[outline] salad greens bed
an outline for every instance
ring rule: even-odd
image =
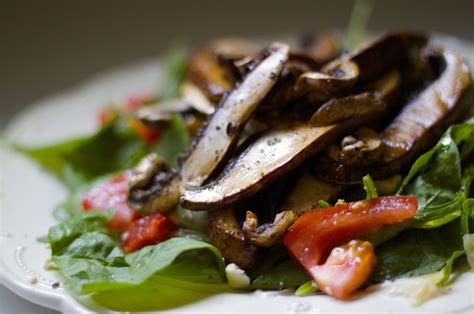
[[[81,196],[92,186],[116,173],[131,167],[142,157],[151,152],[156,152],[165,158],[173,167],[177,167],[177,159],[191,142],[182,118],[177,114],[154,146],[147,145],[131,130],[120,116],[101,128],[96,134],[41,148],[29,148],[15,145],[16,149],[29,156],[59,178],[70,189],[70,196],[55,209],[54,214],[60,223],[50,228],[48,238],[52,253],[52,260],[70,288],[76,295],[88,295],[99,304],[115,310],[128,311],[166,309],[189,303],[217,293],[234,290],[227,284],[224,261],[218,250],[206,241],[207,236],[192,230],[193,236],[176,237],[155,245],[148,246],[125,256],[117,241],[117,235],[110,232],[105,223],[112,213],[100,212],[82,212],[80,204]],[[418,213],[411,221],[388,226],[366,236],[376,247],[378,263],[372,277],[373,282],[402,277],[417,276],[444,270],[443,277],[439,284],[448,284],[454,261],[464,254],[463,235],[474,232],[474,192],[471,186],[474,170],[472,155],[474,151],[474,119],[464,123],[451,126],[433,148],[418,158],[405,178],[398,193],[415,195],[419,203]],[[315,291],[303,269],[294,263],[283,248],[271,248],[258,268],[247,273],[251,279],[250,289],[269,289],[298,288],[296,295],[305,295]],[[163,99],[171,99],[179,96],[178,88],[182,79],[186,57],[186,50],[179,46],[171,50],[167,69]],[[364,181],[368,197],[376,197],[376,191],[369,176]],[[193,214],[181,208],[176,214],[186,221]],[[184,223],[184,227],[200,228]]]

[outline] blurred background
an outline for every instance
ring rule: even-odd
[[[159,55],[173,39],[179,38],[190,44],[196,44],[212,37],[229,35],[249,37],[268,36],[286,33],[327,29],[346,29],[354,1],[348,0],[293,0],[289,1],[269,0],[214,0],[187,1],[183,0],[161,1],[92,0],[72,1],[47,0],[37,1],[10,1],[0,0],[0,129],[4,127],[9,119],[22,108],[33,101],[80,82],[98,72],[138,60]],[[373,0],[374,7],[368,26],[370,30],[406,29],[447,34],[474,42],[474,0],[425,0],[421,1],[405,0]],[[0,313],[22,312],[45,313],[49,311],[23,301],[0,286]]]

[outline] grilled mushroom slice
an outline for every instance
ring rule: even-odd
[[[184,112],[190,109],[190,105],[186,103],[179,99],[168,101],[156,105],[152,105],[139,108],[136,112],[135,115],[138,119],[147,125],[157,128],[169,122],[172,118],[174,114]]]
[[[356,82],[359,84],[373,79],[390,69],[395,67],[408,58],[413,50],[417,51],[426,44],[427,39],[423,36],[409,33],[395,33],[382,36],[358,49],[331,62],[322,68],[320,72],[308,72],[301,75],[295,87],[296,91],[299,95],[306,95],[309,103],[318,104],[336,96],[340,96],[350,90]]]
[[[174,207],[179,203],[180,193],[180,183],[179,178],[176,172],[170,169],[164,160],[158,155],[153,153],[144,157],[133,170],[132,178],[129,183],[129,189],[127,203],[133,208],[143,214],[147,214],[155,212],[164,212]]]
[[[381,139],[385,146],[383,155],[380,161],[373,165],[366,167],[356,166],[350,166],[335,162],[326,156],[322,156],[314,165],[313,172],[325,180],[345,184],[359,183],[364,175],[369,173],[375,178],[384,178],[400,173],[421,153],[432,145],[447,126],[462,119],[462,114],[467,111],[472,100],[472,90],[469,70],[462,58],[455,53],[445,49],[431,49],[429,52],[433,60],[441,64],[441,72],[438,78],[429,85],[410,101],[380,135]]]
[[[198,112],[206,115],[210,115],[214,113],[215,109],[215,104],[211,103],[204,93],[194,84],[188,81],[185,81],[180,88],[182,96],[181,99],[185,104],[187,104]]]
[[[298,40],[296,47],[292,51],[297,55],[301,55],[306,56],[312,58],[315,62],[319,64],[323,64],[332,59],[336,55],[338,47],[337,40],[333,33],[327,32],[323,32],[321,33],[311,33],[303,34]]]
[[[382,157],[384,150],[384,145],[377,132],[369,128],[363,127],[356,131],[353,135],[346,136],[342,139],[340,147],[331,146],[329,156],[334,160],[348,166],[361,166],[363,167],[371,165],[379,161]]]
[[[438,48],[429,51],[431,58],[441,63],[442,71],[439,77],[416,97],[404,107],[400,113],[381,135],[386,148],[380,167],[385,169],[376,170],[375,172],[387,172],[391,174],[398,173],[420,153],[432,145],[448,125],[460,120],[463,114],[467,111],[472,100],[472,93],[470,73],[467,65],[459,55],[448,50]]]
[[[312,210],[318,207],[319,201],[325,201],[329,202],[335,200],[343,190],[343,186],[341,185],[330,183],[319,179],[306,170],[305,170],[295,183],[290,192],[280,207],[282,209],[290,209],[298,216],[304,213],[304,212]]]
[[[230,263],[234,263],[243,269],[248,269],[253,267],[256,265],[258,254],[258,249],[254,245],[247,243],[240,226],[236,218],[232,207],[226,207],[209,213],[210,225],[210,231],[213,244],[217,247],[224,258]]]
[[[322,105],[311,118],[310,123],[316,126],[325,126],[343,121],[355,117],[361,117],[375,113],[384,111],[386,107],[385,103],[375,98],[373,93],[365,93],[344,97],[331,100]]]
[[[288,228],[294,221],[296,217],[292,210],[287,210],[277,214],[272,224],[268,224],[258,225],[258,217],[252,212],[247,210],[245,221],[242,228],[245,238],[251,243],[257,246],[264,247],[269,247],[274,245],[280,241],[281,236],[285,233]]]
[[[358,83],[363,83],[371,80],[391,69],[395,67],[425,46],[427,42],[427,38],[422,35],[406,32],[398,32],[396,33],[390,33],[380,36],[348,54],[344,55],[340,58],[335,60],[324,67],[323,72],[329,71],[340,66],[340,64],[349,61],[354,63],[359,67],[360,71],[358,79]]]
[[[227,204],[231,204],[238,200],[251,196],[282,175],[293,169],[306,159],[325,148],[327,144],[346,132],[376,118],[379,115],[351,119],[345,122],[324,127],[313,127],[308,122],[298,123],[294,125],[277,127],[266,132],[226,167],[218,178],[205,186],[194,188],[187,187],[181,199],[182,204],[187,208],[198,210],[211,210]]]
[[[309,102],[318,104],[342,93],[349,91],[354,85],[358,79],[360,70],[356,63],[344,60],[344,62],[340,62],[322,72],[307,72],[302,74],[298,79],[294,88],[295,90],[296,97],[307,96]]]
[[[235,146],[242,129],[258,105],[271,89],[282,70],[289,53],[289,46],[279,43],[273,43],[267,49],[268,55],[245,79],[241,84],[226,97],[209,121],[201,136],[197,139],[183,165],[181,171],[181,176],[185,185],[192,186],[200,186],[218,167],[226,158]]]
[[[218,103],[223,95],[234,87],[235,83],[234,77],[226,69],[220,65],[218,60],[211,50],[206,47],[200,50],[192,56],[186,74],[186,78],[198,86],[202,90],[209,100],[215,103]]]

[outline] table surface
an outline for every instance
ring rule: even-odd
[[[229,35],[248,36],[288,33],[294,31],[334,28],[345,29],[351,11],[352,1],[343,0],[323,1],[296,0],[292,1],[264,0],[219,1],[205,0],[194,2],[182,0],[164,1],[140,1],[131,6],[129,1],[117,0],[66,2],[54,0],[34,1],[15,1],[3,0],[0,12],[0,37],[2,41],[0,53],[0,131],[10,118],[31,102],[79,82],[103,70],[129,62],[157,55],[174,39],[179,38],[190,44],[196,44],[212,37]],[[422,1],[400,0],[377,1],[368,27],[375,30],[394,29],[414,29],[427,32],[440,32],[474,41],[473,23],[474,0],[438,0]],[[0,313],[57,313],[22,299],[0,285]]]

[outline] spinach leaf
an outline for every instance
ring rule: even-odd
[[[102,212],[87,212],[80,216],[74,217],[60,224],[54,226],[49,229],[48,236],[53,256],[62,254],[75,239],[89,232],[99,232],[103,233],[108,232],[105,223],[110,217],[110,213]]]
[[[418,198],[419,208],[415,218],[418,227],[423,228],[434,228],[447,223],[455,219],[461,215],[462,205],[467,197],[471,178],[470,176],[463,176],[462,165],[463,158],[467,156],[474,151],[474,123],[466,122],[466,123],[455,125],[450,127],[435,146],[417,159],[406,176],[398,193],[415,195]]]
[[[231,290],[226,283],[224,272],[224,261],[218,250],[210,244],[188,238],[173,238],[161,243],[143,248],[135,253],[125,256],[117,243],[108,233],[105,223],[108,217],[104,212],[88,212],[79,217],[77,216],[51,228],[49,232],[49,239],[53,256],[52,260],[57,266],[69,287],[77,294],[92,294],[92,298],[99,304],[121,311],[156,310],[184,304],[213,294]]]
[[[95,177],[129,168],[135,164],[140,158],[149,153],[149,149],[143,141],[130,129],[122,124],[120,120],[115,120],[102,128],[94,135],[71,140],[61,143],[39,148],[35,148],[17,147],[19,150],[35,160],[58,177],[71,189],[91,180]]]
[[[460,219],[457,219],[441,227],[426,230],[420,229],[409,229],[404,231],[392,239],[376,248],[376,255],[378,258],[378,262],[372,276],[372,280],[379,281],[402,277],[418,276],[438,271],[445,266],[447,262],[456,251],[463,250],[462,235],[462,231],[460,227]]]
[[[310,278],[309,275],[305,272],[303,268],[298,265],[292,260],[288,259],[278,264],[262,274],[252,281],[250,288],[253,289],[264,289],[275,290],[287,288],[294,288],[299,286],[311,279]]]
[[[162,88],[163,92],[160,100],[168,100],[176,98],[180,96],[179,88],[184,77],[185,71],[187,66],[187,62],[188,50],[184,44],[179,42],[174,42],[171,46],[166,55],[166,59],[164,73],[164,79]]]
[[[178,168],[178,159],[189,146],[190,144],[190,137],[185,123],[183,119],[180,115],[175,115],[171,120],[166,128],[160,136],[159,142],[151,149],[154,151],[165,159],[171,167]]]

